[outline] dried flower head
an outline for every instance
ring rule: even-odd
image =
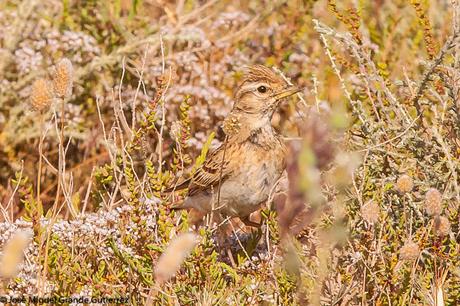
[[[159,259],[154,273],[156,282],[160,284],[163,283],[169,279],[179,270],[180,266],[196,245],[198,241],[198,235],[191,233],[185,233],[180,235],[173,240],[165,251]]]
[[[305,145],[311,148],[314,154],[316,167],[321,170],[327,169],[334,158],[337,149],[331,140],[333,138],[331,128],[327,123],[330,119],[322,116],[318,113],[311,112],[306,123],[300,127],[300,134],[304,139]]]
[[[450,223],[447,217],[441,216],[436,216],[434,220],[434,225],[435,233],[438,235],[442,237],[448,235],[451,227]]]
[[[57,64],[53,72],[53,85],[54,91],[57,96],[61,98],[65,98],[70,96],[72,92],[73,80],[73,70],[72,63],[66,57]]]
[[[171,139],[172,138],[175,140],[173,141],[179,142],[181,137],[181,131],[182,127],[181,126],[180,121],[176,120],[178,121],[174,121],[171,125],[170,130]]]
[[[412,191],[413,187],[413,181],[411,177],[409,175],[405,174],[399,177],[396,183],[396,186],[398,190],[402,193],[406,193]]]
[[[403,260],[413,260],[417,259],[420,253],[420,250],[418,245],[411,240],[409,240],[402,246],[399,252],[400,254],[400,259]]]
[[[441,204],[442,200],[442,196],[440,192],[436,189],[432,188],[427,191],[427,192],[425,196],[425,209],[428,215],[435,216],[440,215],[442,211],[442,207]]]
[[[6,278],[12,278],[16,276],[18,272],[19,265],[23,262],[24,252],[31,240],[31,233],[29,232],[20,230],[15,233],[8,241],[3,249],[3,253],[0,260],[0,276]]]
[[[30,98],[30,102],[33,109],[37,111],[41,111],[45,110],[49,108],[52,102],[53,97],[52,88],[50,84],[47,80],[43,79],[37,79],[33,84]]]
[[[352,152],[337,151],[335,158],[335,167],[330,174],[330,178],[331,182],[337,186],[346,186],[350,183],[352,176],[354,172],[359,166],[361,164],[362,158],[359,154]]]
[[[372,201],[367,202],[361,209],[361,214],[364,220],[371,224],[373,224],[377,222],[379,217],[380,209],[378,205],[378,204],[371,200]]]
[[[238,133],[241,127],[240,118],[240,116],[236,114],[230,114],[224,121],[223,125],[223,129],[227,136],[228,135],[232,135]]]

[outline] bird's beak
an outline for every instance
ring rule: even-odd
[[[274,97],[276,100],[280,100],[287,97],[297,93],[301,91],[301,88],[299,88],[295,86],[289,86],[289,87],[285,89],[280,92],[275,94]]]

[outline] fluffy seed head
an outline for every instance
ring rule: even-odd
[[[61,98],[67,98],[71,95],[72,91],[73,81],[73,70],[72,63],[66,57],[57,64],[53,72],[53,85],[54,91],[57,96]]]
[[[361,214],[364,220],[371,224],[373,224],[377,222],[379,217],[380,209],[378,205],[378,204],[371,200],[372,201],[367,202],[361,209]]]
[[[175,238],[170,244],[165,251],[160,257],[154,272],[156,283],[161,284],[168,280],[179,270],[180,266],[191,252],[197,243],[198,241],[198,235],[191,233],[184,233]]]
[[[3,249],[3,253],[0,259],[0,276],[4,278],[12,278],[16,276],[18,272],[19,265],[22,263],[24,255],[24,251],[30,243],[31,237],[30,232],[22,231],[17,231],[9,240],[6,244]]]
[[[403,260],[413,260],[417,259],[420,253],[420,250],[418,245],[411,240],[409,240],[402,246],[399,252],[400,254],[400,259]]]
[[[425,196],[425,209],[428,215],[435,216],[440,215],[442,211],[442,207],[441,204],[442,200],[442,196],[440,192],[436,189],[432,188],[427,191],[427,192]]]
[[[33,109],[37,111],[43,111],[49,108],[52,102],[53,97],[52,88],[49,82],[44,79],[38,79],[33,83],[30,98],[30,102]]]
[[[334,163],[335,167],[331,173],[329,177],[331,182],[336,186],[347,186],[350,182],[354,172],[361,164],[362,158],[359,154],[352,152],[350,153],[342,151],[337,151]]]
[[[451,227],[449,220],[446,217],[442,216],[436,216],[434,220],[434,225],[435,233],[440,236],[442,237],[448,235]]]
[[[396,183],[396,186],[398,190],[402,193],[406,193],[412,191],[413,187],[413,181],[411,177],[409,175],[405,174],[399,177]]]

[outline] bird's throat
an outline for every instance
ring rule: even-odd
[[[272,124],[267,124],[263,126],[252,130],[249,134],[248,140],[252,143],[256,145],[264,148],[268,150],[272,149],[275,146],[279,144],[280,138],[278,134],[271,125]]]

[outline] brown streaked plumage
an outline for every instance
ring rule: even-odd
[[[248,220],[250,214],[258,209],[268,198],[270,191],[283,172],[285,167],[286,148],[281,137],[273,128],[270,120],[282,99],[299,91],[296,87],[290,86],[278,75],[272,69],[259,65],[255,65],[246,69],[242,82],[235,92],[235,103],[231,112],[224,121],[223,129],[226,135],[226,141],[218,148],[209,154],[203,164],[190,179],[177,186],[175,190],[188,187],[188,192],[184,201],[172,208],[178,209],[193,208],[204,214],[213,211],[222,217],[238,217],[248,225],[256,225]]]

